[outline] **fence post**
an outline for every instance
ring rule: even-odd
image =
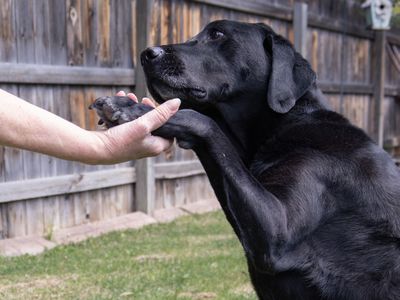
[[[136,78],[135,91],[139,98],[148,95],[147,87],[143,70],[140,64],[140,52],[150,44],[150,36],[153,0],[136,0],[136,24],[132,24],[136,27],[136,55],[135,78]],[[135,167],[136,173],[136,206],[137,210],[150,214],[154,211],[155,195],[155,186],[154,163],[153,158],[144,158],[136,161]]]
[[[308,4],[301,2],[295,2],[294,7],[293,19],[294,37],[294,42],[295,48],[303,57],[307,57],[307,29],[308,23],[307,19],[308,13]]]
[[[375,31],[374,48],[375,46],[375,65],[373,69],[374,77],[373,76],[374,84],[374,93],[373,97],[374,101],[373,114],[373,136],[378,145],[382,147],[383,146],[384,132],[384,108],[385,86],[385,54],[386,34],[386,30]]]

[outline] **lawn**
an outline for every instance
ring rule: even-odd
[[[222,212],[204,214],[181,218],[170,224],[148,226],[139,230],[116,232],[73,245],[58,247],[38,256],[26,256],[14,258],[0,258],[0,298],[9,300],[14,299],[149,299],[257,299],[250,284],[242,248],[233,233]]]

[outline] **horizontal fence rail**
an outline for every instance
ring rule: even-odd
[[[33,179],[11,182],[0,183],[0,203],[30,199],[35,198],[46,197],[87,191],[118,186],[121,185],[136,183],[136,173],[134,167],[126,167],[117,169],[105,170],[44,178]],[[154,166],[156,179],[174,179],[205,174],[205,172],[199,161],[181,161],[177,162],[159,163]]]
[[[324,93],[329,94],[347,94],[358,95],[356,94],[363,95],[373,95],[374,91],[374,88],[372,84],[358,83],[350,84],[352,83],[338,83],[323,81],[318,82],[318,86]],[[400,88],[393,86],[385,86],[385,96],[393,96],[395,97],[400,96]]]
[[[15,83],[38,84],[81,85],[94,85],[117,86],[135,86],[135,72],[133,69],[121,68],[76,67],[59,66],[47,65],[24,64],[12,63],[0,63],[0,83]],[[323,81],[317,83],[324,93],[345,94],[373,94],[373,88],[372,84],[358,83],[353,84],[349,83],[338,83]],[[385,89],[385,96],[400,96],[400,88],[388,85]]]
[[[135,73],[134,69],[122,68],[79,67],[77,66],[72,67],[66,66],[29,64],[7,63],[0,63],[0,83],[37,84],[81,85],[120,86],[133,86],[135,83]]]

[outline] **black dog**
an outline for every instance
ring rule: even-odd
[[[168,138],[176,138],[180,146],[193,149],[202,163],[229,222],[232,226],[244,249],[252,282],[260,299],[400,299],[400,174],[390,157],[361,130],[350,124],[344,117],[327,109],[323,103],[323,96],[315,85],[316,77],[307,61],[294,51],[289,42],[263,24],[250,24],[228,21],[218,21],[209,24],[203,31],[186,43],[149,48],[144,51],[141,56],[150,92],[159,103],[176,96],[183,100],[182,109],[154,134]],[[119,97],[107,97],[96,100],[94,106],[109,127],[137,118],[152,108]]]

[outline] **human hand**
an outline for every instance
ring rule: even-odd
[[[166,150],[172,146],[172,141],[151,135],[151,132],[162,126],[173,115],[178,111],[180,104],[180,99],[169,100],[156,108],[150,98],[144,98],[141,102],[155,108],[136,120],[113,127],[105,131],[99,132],[93,132],[97,140],[98,147],[96,158],[87,163],[98,164],[111,164],[151,156],[155,156]],[[122,91],[116,94],[119,96],[128,96],[133,101],[138,102],[137,97],[131,93],[126,94]]]

